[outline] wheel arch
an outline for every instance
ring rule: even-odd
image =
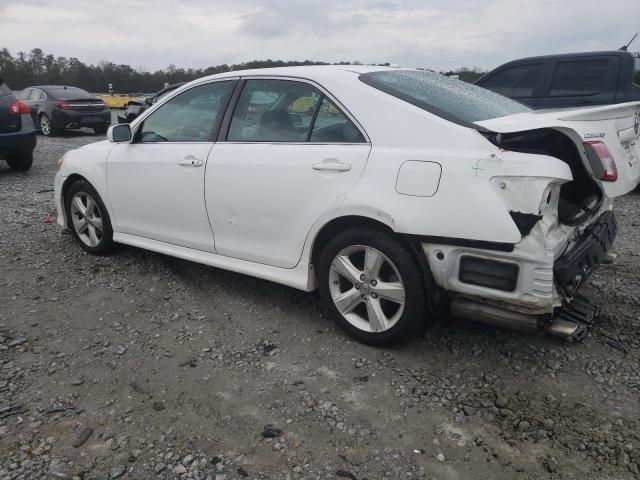
[[[78,181],[83,180],[91,184],[92,184],[87,178],[82,175],[77,173],[74,173],[65,178],[61,188],[61,202],[64,210],[65,220],[66,225],[69,226],[69,219],[66,210],[67,206],[66,201],[67,194],[71,186]]]
[[[394,235],[392,226],[380,220],[378,220],[362,215],[345,215],[334,218],[324,224],[316,233],[312,243],[310,255],[310,263],[316,271],[317,270],[318,260],[323,249],[334,235],[349,228],[366,228]]]
[[[67,176],[61,186],[60,195],[65,218],[65,224],[69,227],[69,221],[66,210],[66,196],[71,186],[78,181],[82,180],[85,181],[94,188],[100,197],[110,219],[113,228],[115,221],[108,198],[106,195],[106,190],[99,184],[93,181],[90,176],[83,173],[75,172]]]
[[[319,258],[323,249],[334,235],[348,228],[366,228],[386,234],[392,237],[403,245],[419,266],[422,274],[427,300],[427,309],[432,316],[442,318],[446,310],[446,295],[436,284],[428,263],[420,243],[394,231],[391,218],[381,217],[385,220],[376,219],[363,215],[353,214],[334,218],[324,224],[317,232],[311,245],[310,264],[313,268],[314,276],[317,271]],[[313,278],[316,283],[317,278]]]

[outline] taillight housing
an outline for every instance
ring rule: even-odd
[[[72,110],[73,108],[73,106],[69,104],[62,102],[57,102],[55,105],[58,109],[63,110]]]
[[[607,147],[606,144],[600,141],[594,141],[592,142],[585,142],[585,146],[589,146],[597,156],[602,166],[602,172],[598,180],[609,182],[615,182],[618,178],[618,171],[613,157]]]
[[[9,114],[16,115],[29,114],[30,112],[29,108],[27,104],[20,100],[15,101],[17,102],[12,103],[9,107]]]

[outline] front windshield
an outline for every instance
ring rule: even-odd
[[[450,121],[469,127],[472,123],[513,114],[530,111],[528,107],[508,98],[483,88],[433,72],[416,70],[386,70],[363,74],[359,77],[364,83]]]

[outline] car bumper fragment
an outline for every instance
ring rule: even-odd
[[[545,332],[549,334],[563,338],[570,342],[577,342],[582,340],[587,335],[589,327],[599,318],[601,308],[593,304],[586,298],[580,295],[576,295],[571,303],[555,309],[552,320],[544,326]]]
[[[600,216],[597,221],[588,226],[573,248],[558,259],[554,266],[554,276],[557,287],[561,289],[567,297],[572,297],[595,270],[605,257],[615,240],[617,232],[617,224],[613,211],[607,211]]]

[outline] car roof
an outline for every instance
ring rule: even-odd
[[[159,94],[176,89],[184,85],[189,82],[184,81],[186,82],[179,82],[171,84],[163,88],[156,92],[156,94]]]
[[[313,79],[317,77],[339,76],[345,72],[351,72],[355,74],[360,74],[383,70],[398,70],[398,68],[393,67],[358,65],[315,65],[311,66],[302,66],[280,67],[240,70],[225,72],[216,74],[201,78],[200,80],[223,78],[229,78],[249,76],[286,76]]]
[[[606,56],[626,57],[634,55],[631,52],[618,50],[612,50],[608,51],[598,51],[586,52],[570,53],[556,54],[537,56],[527,57],[514,60],[504,63],[503,65],[534,61],[542,61],[556,59],[570,58],[583,57]]]

